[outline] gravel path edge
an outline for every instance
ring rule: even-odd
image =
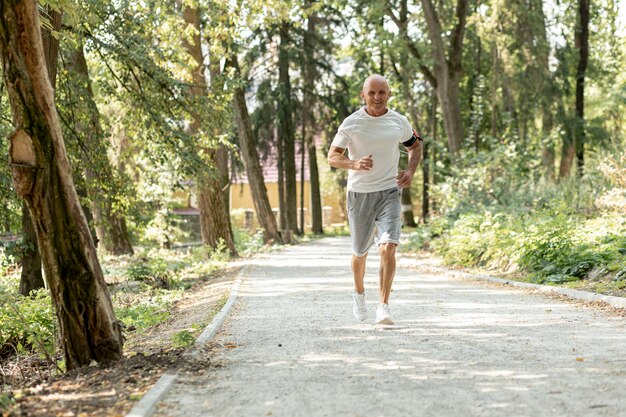
[[[466,279],[480,280],[509,285],[511,286],[561,294],[574,299],[590,302],[601,301],[617,308],[626,308],[626,298],[599,294],[591,292],[560,287],[516,281],[508,279],[504,279],[482,274],[476,274],[444,268],[430,266],[429,269],[450,273],[459,277]]]
[[[225,304],[206,327],[196,340],[193,347],[185,352],[183,356],[192,358],[196,356],[202,347],[214,337],[228,315],[237,298],[238,292],[244,278],[244,274],[247,268],[245,265],[239,272],[230,290],[229,298]],[[154,413],[156,404],[160,401],[169,390],[178,377],[178,373],[165,373],[131,410],[125,417],[149,417]]]

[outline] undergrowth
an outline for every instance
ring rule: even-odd
[[[626,158],[605,158],[601,164],[588,166],[586,176],[582,179],[575,177],[556,183],[513,172],[502,168],[515,169],[516,162],[503,163],[510,155],[494,153],[468,169],[460,168],[454,179],[439,185],[436,193],[443,202],[441,215],[409,235],[406,250],[432,250],[443,258],[448,264],[506,272],[525,273],[530,281],[551,284],[574,283],[585,279],[595,290],[620,289],[626,287],[626,206],[626,185],[621,182],[626,175],[616,176],[615,172],[626,174]]]

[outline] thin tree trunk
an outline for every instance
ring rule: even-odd
[[[584,173],[584,151],[586,136],[585,130],[584,107],[584,98],[585,76],[588,63],[589,49],[589,0],[578,0],[578,18],[577,29],[575,35],[575,47],[579,52],[579,58],[576,76],[576,93],[575,115],[576,119],[575,128],[575,137],[577,168],[577,173],[580,178]]]
[[[499,71],[498,66],[498,48],[496,43],[494,41],[493,47],[492,68],[493,66],[492,72],[491,95],[491,103],[492,107],[491,116],[491,135],[494,139],[497,138],[497,119],[498,113],[497,100],[498,78]]]
[[[253,134],[252,126],[245,98],[245,92],[243,87],[239,85],[234,92],[233,99],[233,106],[235,110],[236,121],[238,130],[238,137],[243,161],[246,171],[258,221],[264,231],[264,241],[267,243],[282,243],[276,220],[271,208],[264,179],[259,156],[257,149],[257,142]],[[236,74],[240,76],[239,66],[236,57],[232,57],[231,62]]]
[[[46,275],[59,324],[60,338],[68,370],[87,365],[92,361],[105,362],[119,359],[122,355],[122,338],[119,324],[115,316],[90,232],[76,194],[54,101],[53,91],[46,67],[36,2],[32,0],[5,0],[0,5],[0,45],[4,76],[16,131],[11,135],[10,161],[12,166],[15,189],[24,200],[33,219]]]
[[[567,178],[570,174],[572,165],[576,154],[576,150],[574,140],[574,136],[572,124],[572,118],[567,113],[567,111],[563,103],[559,100],[558,107],[558,111],[559,117],[563,124],[564,129],[561,152],[561,157],[559,169],[559,178]]]
[[[538,36],[539,46],[538,44],[539,65],[542,76],[541,103],[542,113],[542,165],[544,169],[545,176],[550,179],[555,179],[555,148],[551,136],[554,123],[552,111],[552,106],[555,88],[549,66],[550,54],[550,47],[547,37],[546,24],[547,26],[546,17],[544,11],[544,5],[542,0],[535,0],[533,3],[533,9],[537,11],[538,18],[537,26],[539,31]]]
[[[323,225],[321,199],[319,172],[317,161],[317,154],[314,136],[314,132],[315,118],[313,114],[315,100],[314,93],[317,76],[317,72],[315,66],[315,41],[317,17],[315,13],[308,16],[307,29],[304,33],[304,57],[303,68],[304,82],[303,105],[304,143],[306,144],[309,161],[308,166],[309,170],[310,186],[311,225],[313,234],[323,234]]]
[[[134,253],[127,229],[125,218],[123,214],[114,210],[113,205],[115,197],[115,181],[112,167],[107,155],[107,147],[104,142],[105,138],[100,121],[100,114],[95,102],[82,42],[78,41],[77,46],[70,53],[68,68],[74,72],[76,82],[73,86],[76,90],[80,99],[73,103],[73,111],[80,113],[86,117],[78,117],[74,130],[81,134],[84,146],[81,150],[81,158],[87,185],[87,193],[93,203],[92,212],[98,240],[107,252],[114,255],[132,254]],[[109,189],[103,188],[102,183],[109,183]]]
[[[430,187],[429,178],[429,171],[430,167],[429,158],[430,144],[426,141],[423,146],[423,152],[422,171],[423,175],[422,198],[422,219],[424,224],[428,223],[429,219],[429,191]]]
[[[417,107],[411,89],[412,72],[408,69],[408,58],[407,54],[402,53],[399,58],[400,64],[400,71],[398,72],[403,88],[405,99],[408,105],[409,113],[409,118],[412,122],[412,126],[416,131],[420,131],[417,121],[418,119]],[[410,187],[404,189],[401,197],[403,224],[413,228],[417,226],[414,217],[412,198]],[[400,23],[399,28],[401,38],[408,38],[407,27],[408,29],[408,13],[407,0],[401,0],[399,18]],[[404,155],[401,159],[405,160]]]
[[[437,109],[437,97],[435,92],[433,90],[432,97],[432,141],[433,145],[431,167],[432,165],[432,185],[435,186],[437,182],[437,172],[436,168],[437,154],[437,149],[436,145],[438,140],[438,132]],[[437,208],[436,201],[437,200],[433,199],[432,204],[432,211],[436,212]]]
[[[561,155],[561,161],[559,169],[559,177],[564,178],[568,177],[571,171],[571,167],[573,162],[576,155],[576,148],[573,139],[570,134],[566,133],[563,142],[562,150]]]
[[[232,255],[237,255],[229,215],[226,210],[223,190],[224,186],[221,182],[220,172],[226,168],[219,165],[224,163],[219,149],[205,149],[209,171],[197,173],[196,182],[201,231],[204,244],[214,249],[222,242]],[[201,46],[201,34],[200,19],[197,4],[192,7],[185,3],[183,10],[183,17],[186,23],[195,29],[190,41],[184,38],[183,43],[187,52],[195,61],[192,76],[194,87],[191,88],[191,93],[198,98],[206,96],[207,85],[204,73],[203,56]],[[201,120],[195,116],[189,129],[192,134],[197,134],[201,127]]]
[[[275,129],[275,138],[277,145],[277,160],[278,182],[279,211],[279,220],[280,230],[284,232],[287,228],[286,215],[286,206],[284,172],[284,149],[283,136],[278,131],[277,126]],[[286,241],[285,243],[290,243],[290,241]]]
[[[304,201],[305,167],[305,156],[306,148],[304,144],[304,139],[305,131],[304,124],[302,124],[303,135],[301,145],[300,151],[301,155],[300,176],[300,217],[299,234],[304,236],[304,219],[305,216],[304,211]]]
[[[282,138],[285,187],[286,221],[286,228],[297,234],[297,202],[296,179],[295,156],[295,144],[294,125],[292,115],[291,86],[289,72],[289,58],[288,47],[291,41],[289,30],[289,22],[281,23],[280,30],[279,63],[279,91],[278,106],[279,134]]]

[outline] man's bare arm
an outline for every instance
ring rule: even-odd
[[[408,164],[406,169],[414,173],[415,173],[420,162],[422,158],[422,141],[418,140],[411,147],[407,148],[408,154]]]
[[[349,159],[345,154],[345,148],[335,147],[337,146],[331,146],[328,153],[328,162],[331,167],[338,168],[357,170],[368,170],[372,168],[373,164],[372,155],[354,160]]]
[[[408,164],[405,170],[400,171],[397,177],[397,183],[399,187],[405,188],[409,187],[412,181],[413,176],[421,160],[422,156],[422,141],[418,140],[407,148],[408,154]]]

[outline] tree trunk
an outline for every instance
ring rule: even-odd
[[[552,131],[554,124],[552,109],[555,88],[549,67],[550,53],[550,48],[547,37],[546,24],[546,17],[543,8],[544,6],[542,0],[536,0],[534,8],[538,10],[539,46],[538,45],[539,65],[543,80],[543,85],[541,91],[542,125],[542,165],[544,169],[544,175],[550,179],[555,179],[555,148],[552,139]]]
[[[572,117],[567,114],[567,111],[563,102],[559,101],[558,106],[558,115],[564,130],[562,139],[561,158],[559,169],[559,178],[564,178],[569,177],[576,152],[574,140],[574,127],[571,126],[576,122],[572,122]]]
[[[575,116],[576,120],[575,127],[575,137],[577,168],[577,173],[580,178],[584,173],[584,151],[586,135],[585,130],[584,107],[584,97],[585,75],[588,63],[589,49],[589,0],[578,0],[578,18],[577,29],[575,35],[575,47],[579,52],[579,59],[576,76],[576,93]]]
[[[12,166],[15,189],[24,200],[33,219],[46,275],[59,324],[60,338],[68,370],[89,364],[92,360],[103,362],[119,359],[122,355],[122,338],[119,324],[115,316],[90,232],[76,194],[54,101],[53,91],[46,68],[36,2],[32,0],[5,0],[0,5],[0,47],[2,55],[3,72],[11,106],[14,124],[18,129],[11,135],[10,161]]]
[[[206,149],[207,163],[210,169],[206,172],[199,172],[196,179],[197,183],[198,206],[200,215],[201,234],[205,245],[215,248],[223,242],[232,255],[237,255],[229,215],[226,209],[223,191],[224,186],[221,182],[220,171],[224,171],[225,167],[220,165],[224,164],[223,152],[218,149]],[[207,90],[207,84],[204,75],[203,55],[201,45],[201,34],[200,19],[197,5],[191,7],[186,4],[183,8],[183,17],[186,23],[195,29],[190,40],[183,37],[183,43],[187,52],[195,61],[192,76],[194,87],[191,88],[191,93],[198,98],[206,96]],[[200,131],[201,121],[195,116],[189,129],[192,134],[196,134]]]
[[[304,124],[302,124],[302,139],[300,149],[301,160],[300,173],[300,215],[299,234],[304,236],[305,224],[304,202],[305,200],[304,196],[305,180],[305,167],[306,147],[304,143],[304,138],[306,134]]]
[[[428,223],[429,219],[429,191],[430,187],[429,178],[429,167],[430,169],[429,156],[430,144],[426,141],[423,146],[423,152],[422,171],[423,175],[422,208],[422,220],[424,224]]]
[[[463,126],[460,107],[459,92],[459,86],[462,67],[462,45],[469,0],[457,0],[455,16],[456,16],[456,23],[451,35],[448,57],[446,58],[445,47],[442,37],[443,33],[436,10],[431,0],[422,0],[421,2],[426,20],[429,38],[432,43],[433,50],[434,68],[433,72],[436,83],[434,83],[440,103],[444,120],[444,125],[448,139],[449,152],[453,155],[459,153],[464,137]],[[428,79],[432,82],[432,74]]]
[[[413,129],[417,131],[421,130],[418,124],[418,110],[413,96],[411,87],[412,73],[408,66],[408,54],[402,53],[399,58],[400,64],[400,70],[398,74],[401,80],[405,99],[408,105],[409,115],[409,120],[411,120]],[[412,199],[410,187],[403,190],[402,197],[402,208],[403,224],[412,227],[417,227],[414,217]],[[407,0],[402,0],[400,4],[400,12],[399,16],[400,24],[400,36],[405,39],[408,38],[408,13]],[[402,157],[403,161],[406,158]]]
[[[566,132],[564,137],[561,155],[561,160],[559,170],[559,177],[564,178],[568,177],[571,171],[571,167],[576,153],[576,148],[571,136]]]
[[[21,260],[22,268],[21,272],[19,294],[26,296],[33,290],[44,287],[41,258],[37,244],[36,232],[31,218],[25,202],[22,202],[22,221],[23,241],[24,249]],[[42,31],[42,40],[47,69],[51,84],[54,90],[56,83],[56,79],[58,62],[59,40],[52,35],[50,29],[44,28]],[[48,6],[44,9],[50,18],[50,22],[53,30],[57,31],[61,28],[62,17],[61,13]]]
[[[275,129],[275,138],[277,145],[276,152],[277,150],[277,157],[276,161],[277,165],[278,182],[279,214],[279,226],[281,231],[287,230],[286,213],[286,206],[284,165],[284,149],[283,136],[278,131],[277,126]],[[289,240],[284,243],[291,243]]]
[[[81,160],[87,185],[87,193],[92,203],[92,212],[98,240],[106,252],[115,255],[132,254],[134,253],[123,214],[114,210],[115,190],[115,180],[112,167],[107,155],[107,148],[100,120],[100,114],[95,102],[82,42],[78,41],[77,46],[70,52],[67,66],[74,74],[76,81],[72,86],[78,94],[79,99],[72,103],[74,112],[79,113],[74,130],[80,134],[83,145],[81,149]]]
[[[314,94],[317,75],[315,64],[315,43],[317,16],[313,12],[308,18],[307,29],[304,33],[304,49],[303,74],[304,82],[303,105],[304,142],[306,145],[309,159],[308,163],[310,183],[311,226],[313,234],[323,234],[323,225],[321,199],[320,184],[316,148],[314,137],[315,129],[315,118],[313,114],[315,99]]]
[[[293,108],[291,98],[291,88],[289,72],[289,59],[288,46],[290,43],[289,22],[281,23],[280,30],[279,63],[279,89],[278,106],[279,134],[282,139],[283,149],[283,153],[285,188],[285,201],[286,205],[285,209],[286,229],[291,230],[294,234],[298,232],[297,219],[297,202],[296,179],[295,152],[295,134],[292,113]]]
[[[36,232],[25,202],[22,202],[22,207],[23,249],[21,255],[21,260],[22,268],[20,280],[19,293],[24,296],[29,295],[31,291],[39,289],[44,287],[44,283],[42,271],[42,260],[38,249]]]
[[[238,86],[234,92],[233,99],[233,103],[238,131],[238,139],[242,157],[248,179],[251,192],[252,198],[259,223],[264,231],[264,241],[267,243],[282,243],[276,220],[271,208],[264,179],[257,147],[256,140],[253,134],[252,127],[245,97],[244,87]],[[239,66],[236,57],[232,57],[231,64],[235,70],[236,74],[240,75]]]
[[[435,92],[433,90],[432,97],[432,148],[433,146],[432,155],[432,159],[430,163],[432,167],[432,185],[435,186],[437,182],[437,172],[436,168],[437,154],[437,148],[436,146],[438,138],[438,132],[437,109],[437,97]],[[435,198],[433,199],[432,206],[432,211],[436,212],[437,207]],[[423,199],[428,198],[428,196],[424,196]],[[424,189],[429,190],[429,187]]]

